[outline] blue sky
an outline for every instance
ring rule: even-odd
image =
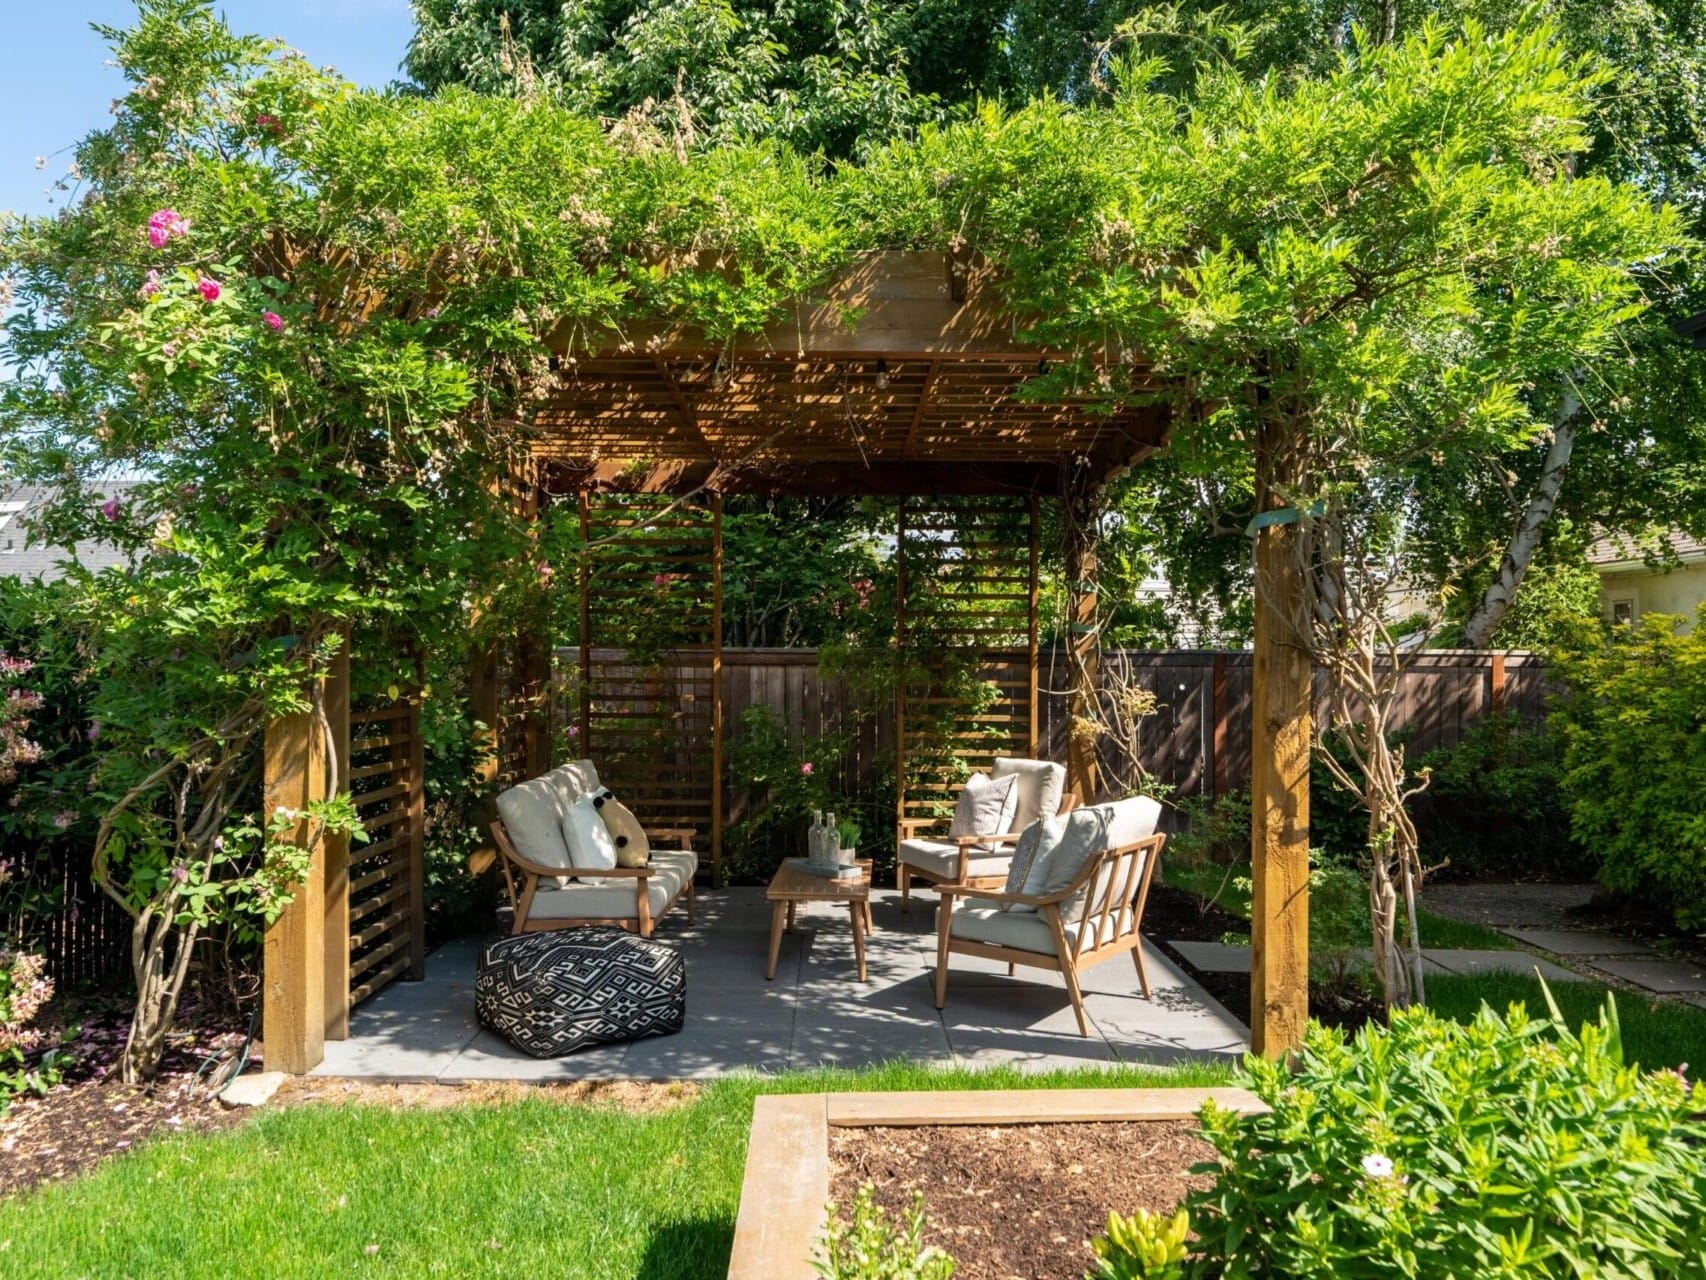
[[[135,12],[130,0],[14,0],[6,5],[5,89],[0,92],[0,210],[38,214],[54,208],[47,186],[64,171],[70,146],[90,131],[106,124],[110,101],[122,92],[123,83],[115,70],[105,65],[109,53],[89,23],[126,26]],[[282,38],[320,65],[334,64],[344,75],[362,85],[382,85],[396,78],[413,24],[408,0],[225,0],[217,6],[235,29]],[[47,169],[37,172],[36,157],[49,156]]]

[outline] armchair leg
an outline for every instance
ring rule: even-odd
[[[945,1002],[953,904],[953,894],[942,893],[937,920],[938,942],[937,970],[935,980],[935,1004],[938,1011],[945,1007]]]
[[[1046,905],[1043,909],[1054,938],[1056,954],[1060,961],[1061,969],[1081,1034],[1085,1038],[1089,1037],[1089,1025],[1075,967],[1075,952],[1066,939],[1058,908]]]
[[[910,885],[911,877],[906,863],[897,863],[897,880],[902,903],[904,909],[910,910]]]
[[[1138,944],[1132,948],[1131,952],[1144,996],[1146,1000],[1152,999],[1151,989],[1142,952],[1142,944],[1140,938]]]

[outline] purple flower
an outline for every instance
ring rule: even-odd
[[[168,358],[172,358],[176,356],[178,348],[176,343],[166,343],[162,349],[162,354]]]
[[[281,315],[268,309],[262,313],[262,322],[274,332],[282,331],[285,323]]]
[[[175,864],[171,869],[171,879],[177,884],[182,884],[186,883],[189,877],[188,868],[182,864]]]
[[[75,822],[77,815],[75,811],[63,810],[54,815],[53,824],[58,830],[66,830]]]
[[[140,296],[145,299],[153,297],[161,291],[160,276],[158,270],[150,270],[147,279],[140,289]]]
[[[110,498],[98,508],[106,520],[113,522],[118,520],[122,511],[122,505],[117,498]]]
[[[579,737],[580,730],[578,725],[570,725],[566,731],[566,736],[571,739]]]
[[[97,742],[101,735],[103,726],[101,720],[95,720],[90,722],[86,734],[87,741],[91,743]]]

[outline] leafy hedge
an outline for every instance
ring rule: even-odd
[[[1564,741],[1563,779],[1573,833],[1597,862],[1601,879],[1609,888],[1674,904],[1676,919],[1685,929],[1706,926],[1706,609],[1702,607],[1691,632],[1677,616],[1647,615],[1636,626],[1611,629],[1583,627],[1553,654],[1557,674],[1569,691],[1556,702],[1552,722]]]

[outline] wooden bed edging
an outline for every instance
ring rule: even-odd
[[[1190,1120],[1208,1099],[1227,1109],[1255,1114],[1267,1107],[1247,1089],[1227,1088],[1113,1088],[845,1093],[759,1096],[756,1100],[728,1277],[732,1280],[816,1280],[812,1256],[829,1198],[829,1128]]]

